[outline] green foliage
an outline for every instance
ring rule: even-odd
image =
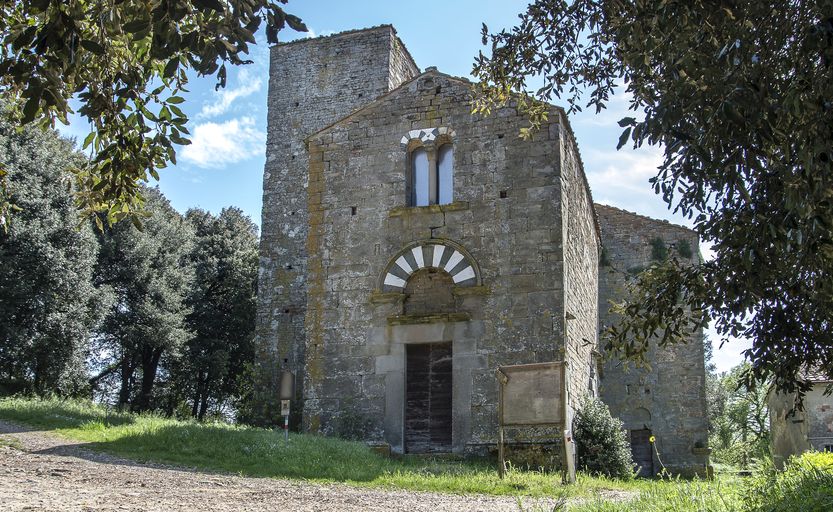
[[[246,365],[254,360],[253,340],[256,314],[256,292],[258,261],[258,233],[256,225],[238,208],[225,208],[217,217],[203,210],[193,209],[186,212],[186,219],[195,232],[195,242],[190,258],[194,271],[194,281],[186,300],[191,310],[186,320],[193,337],[186,342],[181,356],[175,367],[175,392],[187,398],[192,404],[191,415],[203,420],[211,405],[216,411],[229,404],[240,411],[245,393]]]
[[[659,237],[656,237],[650,240],[651,250],[651,259],[657,261],[661,262],[666,260],[669,255],[669,251],[663,239]]]
[[[828,453],[808,452],[797,458],[793,457],[789,459],[783,472],[768,468],[758,475],[748,487],[746,510],[750,512],[785,512],[799,510],[806,512],[824,512],[833,509],[833,454]]]
[[[600,254],[599,265],[601,267],[610,267],[612,264],[609,253],[606,247],[602,247]]]
[[[748,363],[744,363],[734,368],[729,372],[718,377],[711,386],[708,396],[711,430],[711,438],[710,443],[713,449],[712,459],[716,462],[725,463],[746,468],[769,457],[769,421],[767,403],[767,389],[762,387],[749,388],[742,377],[748,370]]]
[[[606,404],[595,398],[586,398],[573,419],[573,430],[577,452],[577,467],[594,475],[602,475],[625,479],[632,478],[633,464],[629,442],[626,438],[622,421],[612,417]]]
[[[675,247],[677,252],[681,257],[689,259],[692,258],[694,253],[688,240],[683,239],[676,241]]]
[[[4,2],[0,8],[0,93],[19,107],[14,117],[24,123],[37,119],[44,124],[58,120],[66,123],[72,97],[79,103],[78,113],[90,123],[91,131],[83,146],[92,153],[89,161],[80,163],[76,171],[81,202],[87,211],[102,211],[108,221],[115,221],[143,206],[141,183],[158,176],[158,170],[175,161],[175,145],[188,144],[187,117],[181,109],[189,70],[199,75],[215,75],[218,88],[226,85],[227,65],[249,64],[246,58],[260,24],[265,21],[268,43],[276,44],[278,31],[288,24],[294,30],[307,31],[300,19],[285,12],[281,6],[287,0],[195,0],[102,2],[89,0]]]
[[[717,512],[739,511],[740,498],[734,486],[722,484],[719,480],[714,483],[697,480],[690,481],[665,479],[651,482],[646,489],[635,498],[619,503],[612,502],[601,497],[597,497],[577,507],[569,508],[570,512]]]
[[[803,2],[762,1],[715,4],[700,2],[578,0],[571,2],[535,1],[522,13],[517,27],[491,35],[484,25],[483,43],[490,45],[490,56],[479,55],[472,74],[483,81],[476,107],[483,112],[512,100],[522,107],[537,103],[524,95],[527,76],[543,76],[545,84],[532,94],[537,102],[565,98],[572,112],[586,106],[603,109],[620,83],[630,95],[633,117],[623,118],[619,147],[653,145],[662,148],[664,159],[651,183],[669,207],[690,219],[701,239],[713,247],[715,259],[692,267],[667,265],[663,271],[638,281],[638,288],[622,309],[622,326],[607,335],[608,348],[642,359],[657,335],[661,344],[683,342],[702,325],[701,314],[709,313],[720,336],[754,338],[747,381],[762,383],[771,378],[781,391],[806,390],[797,377],[803,367],[833,369],[833,333],[828,322],[833,315],[833,158],[833,124],[833,29],[831,0]],[[532,125],[539,125],[546,109],[531,109]]]
[[[68,141],[60,139],[54,131],[44,131],[27,126],[18,131],[4,119],[5,106],[0,105],[0,166],[5,168],[10,202],[20,210],[0,232],[0,364],[0,388],[41,393],[80,394],[86,386],[84,366],[90,329],[98,319],[107,298],[96,293],[92,283],[92,272],[97,252],[97,245],[91,229],[87,224],[79,225],[73,201],[71,179],[68,169],[80,160]]]
[[[143,193],[148,197],[145,224],[141,230],[131,223],[120,223],[106,227],[99,235],[101,249],[95,276],[98,286],[112,291],[115,298],[100,328],[95,353],[103,355],[105,359],[99,362],[106,374],[118,374],[120,378],[118,403],[129,406],[136,410],[146,410],[162,404],[154,401],[154,387],[161,362],[177,357],[183,344],[191,336],[184,321],[190,310],[185,301],[193,282],[193,271],[190,259],[194,236],[193,229],[156,189],[148,189]]]

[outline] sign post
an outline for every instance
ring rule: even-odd
[[[284,418],[284,426],[285,442],[288,442],[289,414],[290,416],[290,402],[294,394],[294,373],[288,370],[283,370],[281,377],[280,391],[281,407],[281,414]]]
[[[290,409],[290,400],[281,400],[281,415],[284,416],[284,425],[285,441],[288,441],[288,428]]]

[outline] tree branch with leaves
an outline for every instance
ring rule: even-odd
[[[227,66],[251,63],[246,57],[261,25],[265,23],[266,40],[271,44],[278,42],[278,31],[288,25],[297,32],[308,30],[299,18],[283,11],[284,0],[24,0],[3,2],[0,7],[0,91],[8,102],[16,106],[12,115],[19,126],[31,122],[54,126],[56,120],[66,124],[72,111],[71,99],[79,103],[77,113],[91,126],[83,145],[89,152],[89,161],[75,169],[80,207],[85,213],[104,212],[106,221],[113,222],[129,216],[137,221],[143,206],[142,185],[151,178],[159,180],[159,171],[176,160],[176,146],[188,144],[188,116],[181,110],[189,72],[217,78],[217,88],[226,86]],[[0,206],[6,220],[12,214],[5,200]]]
[[[632,115],[619,121],[624,130],[617,147],[657,146],[665,155],[650,184],[672,210],[691,220],[702,241],[713,247],[714,259],[691,267],[653,268],[640,277],[629,300],[618,308],[623,321],[606,336],[608,347],[637,359],[644,357],[652,339],[664,344],[683,342],[703,323],[697,315],[707,314],[724,340],[742,336],[754,340],[746,354],[751,363],[742,377],[748,386],[771,379],[780,390],[805,390],[797,375],[808,366],[833,374],[833,154],[833,1],[644,1],[538,0],[529,6],[516,27],[492,35],[484,25],[483,37],[490,50],[476,58],[473,74],[481,80],[476,109],[485,113],[517,96],[520,108],[529,113],[533,128],[542,121],[540,103],[559,99],[567,102],[571,113],[588,107],[602,111],[616,91],[629,93]],[[530,77],[544,78],[544,85],[528,94],[526,86]]]

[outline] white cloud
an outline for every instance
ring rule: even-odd
[[[622,118],[629,117],[639,118],[636,111],[630,109],[632,94],[625,91],[624,86],[620,84],[615,93],[606,104],[606,108],[596,114],[595,107],[590,107],[586,108],[581,112],[574,115],[575,125],[584,125],[594,127],[613,127],[618,128],[618,123]]]
[[[678,216],[674,216],[660,197],[653,192],[649,179],[656,175],[658,166],[663,162],[663,154],[661,148],[645,147],[637,150],[626,148],[618,151],[614,149],[608,150],[590,149],[584,153],[583,158],[586,173],[595,201],[653,217],[665,219],[683,225],[685,220]]]
[[[228,111],[232,104],[235,100],[249,96],[259,91],[263,82],[259,76],[254,76],[246,69],[241,69],[237,76],[237,85],[233,88],[226,88],[214,92],[214,102],[203,105],[202,109],[197,116],[197,118],[209,118],[221,115]]]
[[[180,153],[183,159],[199,167],[206,168],[216,168],[246,160],[252,157],[262,154],[264,150],[266,137],[265,133],[256,128],[254,119],[249,116],[220,123],[209,122],[198,124],[192,131],[191,144],[183,147]]]

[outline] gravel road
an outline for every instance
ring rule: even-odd
[[[336,484],[328,485],[268,478],[249,478],[190,470],[186,468],[140,463],[85,449],[83,444],[0,420],[0,477],[0,511],[184,511],[188,510],[213,511],[397,511],[516,511],[520,508],[514,498],[483,496],[462,496],[410,491],[368,489]],[[551,510],[551,505],[543,501],[524,500],[524,508]]]

